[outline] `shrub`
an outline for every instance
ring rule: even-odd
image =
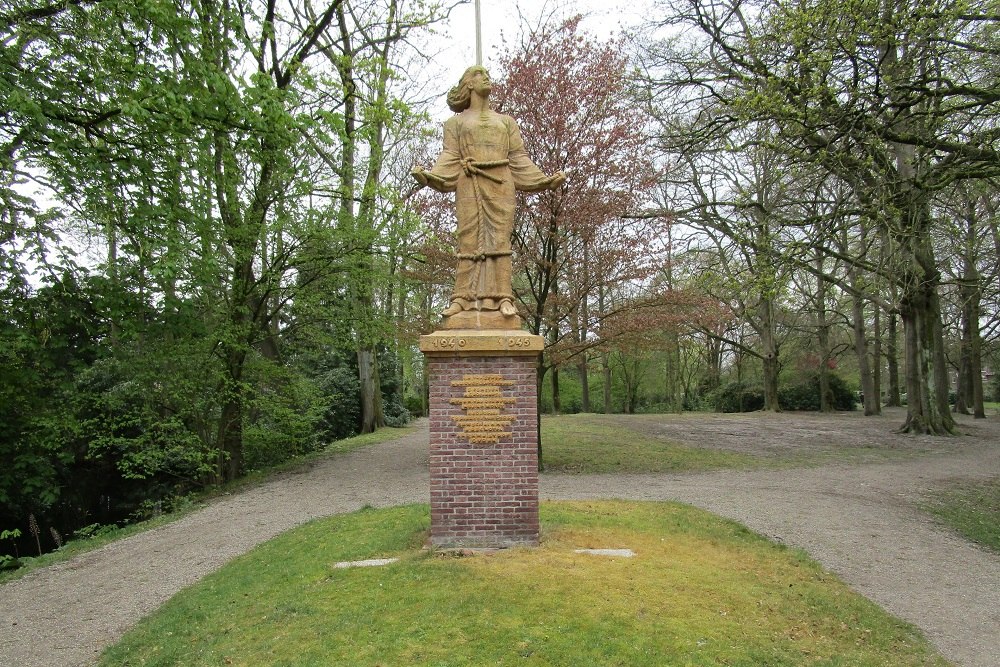
[[[405,426],[409,422],[411,417],[410,412],[407,407],[397,400],[391,400],[397,398],[394,396],[383,403],[383,416],[387,427],[398,428]]]
[[[321,374],[317,380],[326,397],[328,407],[320,423],[319,435],[325,442],[332,442],[357,434],[361,419],[360,395],[360,384],[356,367],[349,366],[331,367]]]
[[[713,398],[713,403],[716,411],[726,413],[758,411],[764,408],[764,396],[763,387],[759,385],[750,385],[739,382],[732,382],[722,387],[715,392]]]
[[[247,470],[258,470],[281,463],[295,456],[306,454],[322,447],[325,442],[320,436],[319,428],[325,413],[328,399],[316,381],[290,367],[284,367],[255,357],[248,366],[247,375],[256,389],[249,399],[243,427],[244,441],[244,464]]]
[[[419,395],[409,393],[404,396],[404,405],[412,417],[417,417],[422,416],[424,410],[422,397]]]
[[[819,374],[813,374],[804,381],[794,385],[783,387],[779,390],[778,398],[781,409],[792,411],[818,411],[820,407],[820,395]],[[849,388],[844,380],[835,374],[828,374],[832,408],[841,411],[847,411],[854,410],[856,406],[856,399],[854,391]]]

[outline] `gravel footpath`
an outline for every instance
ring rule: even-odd
[[[684,501],[731,518],[784,544],[800,547],[861,593],[896,615],[919,626],[945,657],[964,667],[995,667],[1000,664],[1000,558],[941,529],[913,505],[922,493],[950,480],[1000,477],[1000,425],[996,419],[974,422],[962,419],[961,426],[972,437],[921,440],[921,453],[893,462],[846,464],[778,471],[731,471],[678,475],[543,475],[540,489],[544,499],[616,498]],[[258,544],[313,518],[351,511],[367,505],[380,507],[428,500],[426,420],[417,431],[396,440],[318,462],[301,472],[284,474],[254,488],[218,500],[176,522],[131,537],[0,586],[0,667],[72,667],[91,664],[105,647],[176,592]],[[864,428],[886,433],[896,421],[883,417],[837,422],[837,431]],[[684,424],[689,442],[700,442],[709,435],[697,433],[697,419]],[[730,419],[752,433],[757,416]]]

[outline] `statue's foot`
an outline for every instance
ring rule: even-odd
[[[507,317],[515,316],[517,313],[517,309],[509,299],[504,299],[500,305],[500,310],[501,314]]]
[[[456,301],[452,301],[450,304],[441,314],[444,317],[449,317],[457,314],[463,311],[462,305]]]

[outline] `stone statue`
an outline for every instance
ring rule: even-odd
[[[429,186],[441,192],[456,192],[457,235],[458,239],[456,281],[450,304],[442,313],[445,328],[520,328],[520,321],[513,301],[511,245],[515,208],[515,190],[533,192],[558,188],[567,178],[562,171],[547,177],[528,157],[517,125],[513,118],[493,111],[489,105],[491,82],[485,67],[473,66],[466,70],[457,86],[450,90],[446,100],[456,115],[444,122],[443,149],[433,168],[414,167],[411,174],[421,186]]]

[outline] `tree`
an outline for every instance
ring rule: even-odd
[[[995,188],[986,184],[959,183],[949,191],[942,194],[936,210],[941,219],[937,245],[947,253],[942,272],[947,278],[950,289],[945,295],[946,304],[951,307],[952,320],[958,324],[958,353],[955,412],[973,414],[978,418],[985,418],[983,380],[983,343],[981,329],[993,319],[982,309],[985,296],[997,281],[996,246],[994,248],[996,220],[988,203],[992,198]]]
[[[949,433],[953,423],[947,406],[948,382],[943,350],[939,291],[940,273],[932,241],[931,196],[958,180],[976,180],[996,174],[998,146],[991,111],[998,85],[989,63],[998,53],[993,19],[989,12],[967,11],[961,3],[941,2],[926,4],[875,2],[848,13],[841,4],[820,0],[794,5],[751,4],[720,2],[686,2],[677,7],[676,22],[696,28],[706,41],[675,58],[674,79],[653,81],[653,89],[685,90],[684,99],[713,110],[699,118],[699,136],[717,136],[752,119],[773,121],[777,129],[775,145],[792,160],[822,168],[851,187],[863,215],[874,230],[883,230],[900,254],[899,271],[890,276],[899,288],[899,311],[904,324],[907,367],[908,417],[903,429],[917,432]]]
[[[560,365],[596,346],[599,323],[612,312],[591,300],[598,295],[651,276],[661,262],[663,249],[659,242],[664,220],[641,222],[623,218],[654,184],[653,169],[645,154],[646,129],[621,72],[628,68],[620,40],[600,44],[581,32],[579,15],[557,24],[547,24],[534,29],[516,49],[507,51],[500,59],[500,84],[494,94],[498,109],[517,118],[529,154],[544,172],[566,171],[570,181],[556,192],[542,194],[521,209],[514,235],[515,261],[514,291],[531,332],[545,336],[547,350],[539,368],[539,383],[548,370],[552,370],[553,402],[558,410],[558,374]]]
[[[2,391],[23,391],[29,378],[57,399],[36,404],[30,392],[23,398],[34,407],[26,420],[4,411],[0,431],[11,436],[0,455],[30,450],[40,473],[35,502],[52,507],[47,487],[87,511],[96,499],[83,477],[113,479],[134,505],[240,475],[243,469],[314,448],[335,429],[323,420],[343,399],[342,369],[358,367],[336,349],[319,362],[313,353],[355,322],[342,314],[358,300],[343,299],[343,285],[381,286],[389,233],[400,227],[396,193],[380,181],[391,130],[412,131],[414,114],[394,95],[390,51],[435,13],[399,0],[280,5],[272,0],[233,5],[206,0],[107,3],[97,0],[48,5],[17,1],[4,7],[1,94],[5,103],[0,120],[0,214],[4,223],[0,252],[0,286],[13,314],[2,336],[25,354],[25,364],[2,357],[13,382]],[[77,294],[88,308],[66,310],[88,333],[88,344],[67,352],[65,376],[37,373],[37,333],[65,329],[24,275],[34,261],[57,294]],[[330,65],[342,63],[334,49],[345,35],[360,48],[341,52],[358,74],[351,89]],[[338,167],[345,148],[361,177],[344,188]],[[89,254],[75,261],[58,244],[71,236]],[[29,182],[46,190],[37,204],[24,192]],[[349,200],[362,222],[337,218]],[[33,444],[57,426],[61,430],[40,449]],[[347,101],[351,100],[354,133],[346,133]],[[374,313],[382,314],[378,294],[369,300]]]
[[[675,215],[680,222],[699,232],[702,238],[691,243],[691,253],[700,255],[703,273],[694,280],[702,291],[727,304],[737,318],[751,326],[756,334],[754,343],[743,350],[761,361],[766,411],[779,411],[778,390],[781,343],[787,334],[782,305],[790,265],[782,256],[788,243],[787,230],[781,223],[793,215],[787,211],[798,204],[789,190],[795,185],[782,175],[785,165],[780,156],[768,146],[768,129],[758,125],[695,146],[688,144],[686,128],[682,125],[660,134],[660,150],[676,157],[686,168],[673,170],[669,177]]]

